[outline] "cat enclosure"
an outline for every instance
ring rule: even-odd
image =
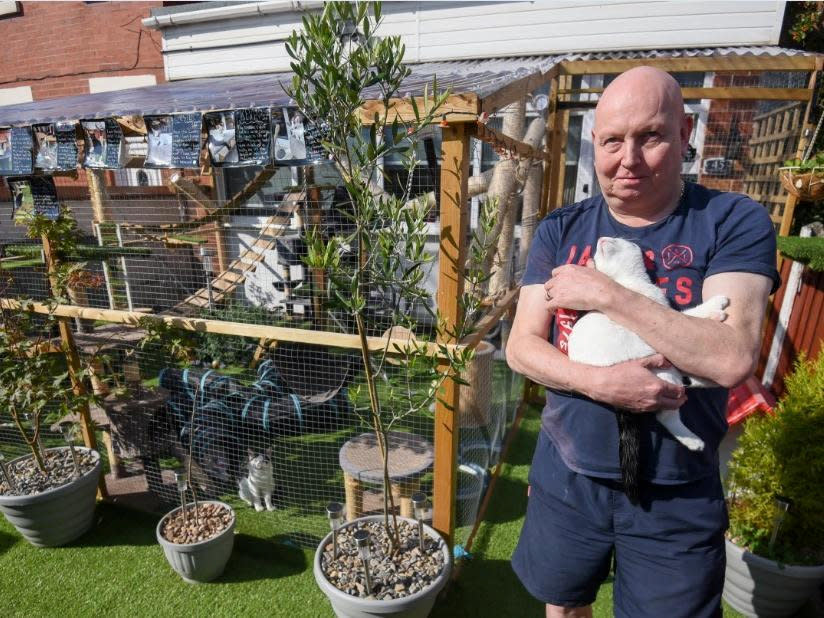
[[[353,321],[332,306],[325,272],[307,267],[307,234],[344,232],[350,223],[337,169],[290,128],[278,134],[274,123],[256,131],[271,132],[271,158],[246,165],[227,158],[205,117],[211,112],[234,113],[240,140],[240,111],[267,109],[285,125],[297,116],[281,86],[289,75],[254,75],[193,81],[0,107],[0,126],[23,127],[83,119],[113,119],[122,135],[122,158],[114,168],[52,171],[57,198],[80,228],[83,273],[56,306],[46,305],[54,248],[13,224],[11,213],[26,200],[6,191],[0,213],[1,307],[53,314],[61,321],[50,342],[64,349],[70,365],[91,367],[87,386],[100,394],[100,404],[80,414],[88,447],[102,439],[109,472],[100,491],[111,500],[160,512],[178,500],[173,470],[191,464],[200,494],[227,500],[246,517],[270,518],[272,535],[302,542],[317,540],[327,530],[324,507],[331,500],[346,502],[349,517],[380,508],[376,453],[359,414],[368,398]],[[684,176],[712,187],[747,192],[770,208],[774,220],[786,234],[796,204],[782,192],[774,168],[804,146],[803,129],[808,128],[821,57],[775,49],[727,49],[567,56],[416,64],[391,112],[402,118],[411,115],[410,95],[420,102],[433,75],[450,94],[435,123],[427,129],[417,155],[422,164],[409,176],[397,160],[386,159],[375,189],[390,194],[409,186],[431,206],[426,251],[433,257],[426,281],[428,296],[415,305],[398,307],[390,284],[370,291],[369,347],[405,346],[411,336],[426,345],[470,346],[477,350],[461,385],[448,380],[435,404],[406,417],[398,413],[390,441],[392,489],[401,512],[408,512],[410,492],[420,489],[432,498],[432,525],[455,543],[470,546],[524,403],[539,397],[508,369],[502,355],[528,249],[537,220],[556,207],[596,193],[588,131],[598,94],[614,75],[632,66],[651,64],[673,72],[682,84],[688,112],[695,117],[690,160],[684,162]],[[498,233],[485,261],[490,277],[476,331],[460,342],[444,334],[459,320],[468,245],[484,202],[495,198]],[[197,170],[150,164],[154,117],[205,113]],[[258,512],[237,497],[251,458],[263,454],[271,464],[274,510]],[[416,398],[432,387],[430,382],[401,382],[391,358],[380,370],[380,386],[391,401]],[[0,412],[0,447],[7,457],[24,450],[4,410]],[[393,308],[415,316],[420,327],[414,334],[386,328]],[[376,92],[361,115],[366,132],[381,104]],[[444,318],[440,329],[431,314],[436,307]],[[355,259],[356,253],[343,249],[340,260]]]

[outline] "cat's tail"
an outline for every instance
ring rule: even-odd
[[[639,419],[635,414],[621,410],[616,410],[616,416],[618,424],[619,440],[619,460],[621,468],[623,490],[631,504],[637,505],[640,498],[640,436],[641,432]]]

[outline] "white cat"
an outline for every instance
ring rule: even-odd
[[[272,502],[272,496],[274,488],[273,468],[271,458],[271,449],[267,449],[264,453],[255,455],[250,449],[248,467],[249,473],[247,477],[240,479],[239,484],[239,497],[259,512],[264,509],[264,502],[266,510],[273,511],[275,507]]]
[[[617,324],[600,312],[590,311],[576,322],[569,337],[568,356],[573,361],[596,366],[609,366],[626,361],[653,355],[656,351],[635,333]],[[665,292],[651,281],[646,271],[641,250],[635,243],[619,238],[601,237],[598,241],[594,260],[596,269],[630,290],[637,292],[661,304],[668,305]],[[678,409],[657,411],[656,417],[681,444],[694,451],[701,451],[704,447],[703,440],[686,427],[681,420]],[[683,312],[687,315],[723,321],[726,317],[724,310],[730,301],[725,296],[715,296],[701,304]],[[673,366],[652,371],[660,378],[674,384],[683,384],[683,374]],[[713,387],[718,385],[706,380],[689,376],[689,386]]]

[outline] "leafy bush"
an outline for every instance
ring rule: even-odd
[[[729,467],[728,487],[730,519],[730,535],[733,541],[757,554],[789,564],[824,564],[824,352],[815,361],[799,358],[786,382],[787,391],[772,414],[751,418],[747,422]],[[776,495],[792,499],[792,506],[781,524],[774,547],[770,550],[769,543],[778,513]]]

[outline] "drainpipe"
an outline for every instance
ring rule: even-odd
[[[323,0],[272,0],[262,2],[234,4],[212,8],[152,16],[141,20],[142,25],[147,28],[160,29],[175,26],[237,18],[258,16],[292,12],[303,12],[324,7]]]

